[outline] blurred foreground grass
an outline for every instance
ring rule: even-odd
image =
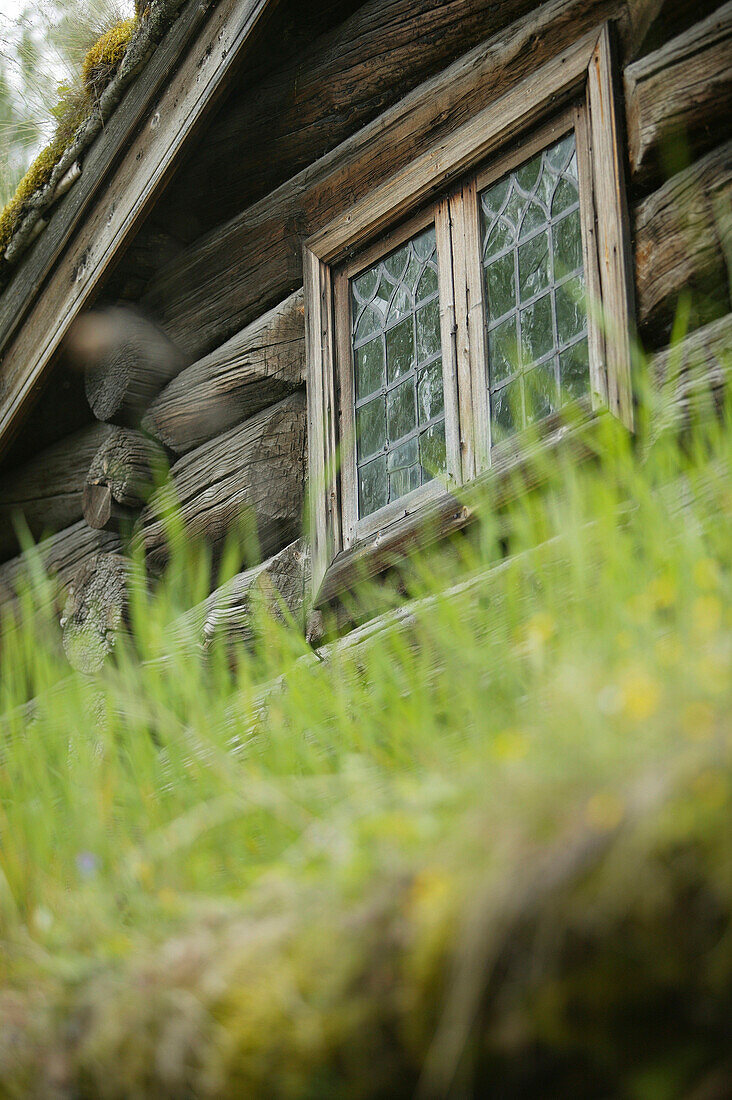
[[[17,1097],[334,1097],[421,1096],[720,1098],[732,1092],[732,741],[730,737],[730,420],[705,417],[679,442],[671,431],[644,450],[607,422],[596,436],[599,458],[581,465],[554,457],[544,487],[498,512],[487,495],[472,534],[453,546],[449,573],[434,553],[415,559],[406,581],[409,612],[358,645],[327,646],[317,658],[294,631],[263,619],[253,652],[200,658],[182,647],[161,660],[167,621],[206,593],[207,561],[199,554],[178,560],[153,597],[136,586],[131,637],[101,678],[69,677],[42,591],[25,593],[23,626],[8,622],[3,636],[0,768],[0,1095]],[[360,598],[375,608],[406,601],[383,584]]]

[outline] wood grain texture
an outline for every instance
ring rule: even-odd
[[[505,0],[500,5],[491,0],[370,0],[341,25],[314,42],[289,65],[264,77],[254,92],[229,102],[197,153],[170,203],[184,209],[192,194],[207,193],[205,210],[198,212],[206,231],[237,213],[327,152],[476,43],[498,32],[534,8],[530,0]],[[230,150],[237,149],[241,155],[233,158]]]
[[[152,570],[163,568],[170,554],[165,518],[173,513],[179,518],[187,537],[217,546],[243,523],[256,533],[260,557],[271,555],[300,534],[305,474],[305,400],[303,392],[297,392],[185,456],[171,468],[170,482],[154,493],[142,513],[132,545],[142,545]]]
[[[169,176],[186,143],[202,121],[256,27],[266,7],[277,0],[221,0],[212,11],[194,45],[169,78],[155,109],[138,129],[109,184],[97,198],[65,248],[44,287],[4,355],[0,369],[0,450],[6,447],[73,320],[87,304]]]
[[[708,417],[720,409],[732,378],[732,313],[695,331],[676,346],[665,349],[653,356],[650,362],[650,379],[658,396],[653,408],[649,443],[654,442],[664,431],[684,429],[696,420]]]
[[[14,603],[19,592],[41,572],[51,581],[51,598],[65,600],[68,587],[80,566],[97,553],[104,551],[114,551],[120,548],[119,540],[113,533],[94,530],[82,519],[38,543],[34,548],[19,555],[0,566],[0,605]]]
[[[611,0],[552,0],[460,58],[443,72],[423,84],[324,157],[187,250],[154,280],[144,302],[186,353],[196,357],[212,349],[285,296],[304,280],[299,236],[312,234],[431,148],[528,75],[623,7]]]
[[[208,355],[187,368],[165,387],[154,401],[143,419],[143,427],[177,454],[185,454],[292,392],[305,382],[305,330],[303,292],[299,290]]]
[[[167,455],[161,446],[141,432],[117,427],[106,438],[91,462],[83,490],[83,512],[89,526],[100,529],[107,527],[118,529],[127,522],[131,525],[134,510],[140,508],[150,496],[155,483],[163,480],[168,468]]]
[[[643,185],[661,172],[664,164],[673,165],[680,157],[691,157],[707,151],[732,131],[732,5],[727,2],[717,11],[665,45],[627,68],[624,75],[630,171],[635,184]]]
[[[657,346],[668,338],[680,295],[692,294],[692,323],[698,325],[727,313],[730,307],[728,261],[732,248],[732,142],[728,142],[672,178],[640,204],[635,211],[636,281],[639,323],[646,343]]]
[[[101,553],[95,555],[81,566],[73,578],[61,620],[63,648],[72,667],[86,674],[92,674],[99,671],[114,647],[127,610],[127,586],[130,573],[130,563],[123,555],[116,553]]]
[[[303,260],[306,331],[306,355],[309,369],[307,391],[308,472],[308,488],[312,557],[312,572],[314,587],[319,587],[328,566],[341,542],[341,506],[338,485],[338,471],[327,458],[334,453],[338,437],[338,410],[336,391],[334,348],[333,301],[330,270],[311,252],[305,247]]]
[[[82,518],[82,492],[89,467],[100,446],[112,430],[108,425],[94,423],[72,434],[45,450],[23,466],[3,476],[0,480],[0,557],[9,557],[20,549],[13,523],[13,517],[21,516],[34,539],[66,527]]]
[[[622,141],[623,135],[620,110],[617,58],[611,28],[607,25],[602,32],[588,70],[588,100],[590,119],[590,137],[597,230],[597,252],[602,310],[604,323],[604,352],[608,406],[627,428],[633,429],[633,398],[631,380],[631,341],[634,334],[635,318],[629,220]]]
[[[67,351],[85,371],[85,389],[90,408],[97,419],[136,427],[151,401],[169,381],[183,369],[185,361],[181,353],[158,326],[133,308],[116,306],[100,311],[92,311],[79,318],[72,328],[66,342]]]
[[[170,648],[210,648],[214,645],[236,646],[249,645],[255,638],[255,616],[263,611],[282,621],[287,615],[297,619],[301,614],[309,582],[309,555],[305,539],[295,541],[262,563],[237,575],[214,591],[211,595],[173,622],[166,633]]]

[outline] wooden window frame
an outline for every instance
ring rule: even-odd
[[[309,488],[315,603],[326,602],[365,572],[376,573],[408,547],[426,524],[435,536],[456,529],[470,519],[465,492],[486,479],[501,478],[525,458],[520,438],[490,448],[488,393],[485,378],[483,279],[480,265],[478,191],[573,128],[577,144],[583,255],[589,304],[588,329],[591,398],[583,404],[586,420],[609,410],[632,431],[631,340],[633,305],[627,206],[624,181],[617,71],[613,60],[612,27],[604,23],[536,71],[303,243],[308,378]],[[424,485],[359,521],[357,514],[349,279],[432,221],[436,228],[448,475]],[[551,416],[543,423],[544,447],[557,446],[568,431]]]

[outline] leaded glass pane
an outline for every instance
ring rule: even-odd
[[[388,500],[388,484],[386,466],[386,456],[382,454],[364,465],[359,466],[358,474],[359,480],[359,500],[363,502],[364,514],[369,514],[386,504]]]
[[[546,294],[521,311],[522,351],[522,363],[531,365],[541,359],[551,351],[553,347],[551,296]]]
[[[562,393],[568,397],[577,397],[586,391],[589,366],[588,340],[584,338],[573,345],[560,355],[560,385]]]
[[[443,420],[426,429],[420,436],[419,443],[423,480],[427,481],[433,478],[445,468],[446,456],[445,431],[445,424]]]
[[[589,377],[586,309],[575,135],[573,131],[485,189],[480,196],[488,360],[487,369],[493,438],[496,442],[517,432],[559,408],[563,402],[587,392]]]
[[[436,243],[434,226],[429,227],[351,280],[353,357],[354,361],[358,483],[358,513],[361,519],[446,470],[444,408]]]
[[[414,376],[410,376],[403,383],[387,392],[387,427],[389,440],[398,440],[412,432],[416,426],[416,410]]]
[[[356,390],[358,398],[363,398],[380,389],[383,383],[384,363],[384,349],[382,340],[378,337],[362,345],[355,354],[356,368]]]
[[[357,430],[359,458],[365,459],[383,449],[385,441],[385,404],[383,396],[378,397],[362,405],[357,410]]]

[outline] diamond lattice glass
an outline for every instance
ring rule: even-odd
[[[589,382],[586,309],[575,135],[570,133],[485,189],[480,196],[488,358],[487,368],[493,442],[497,442],[557,410],[563,403],[586,392]]]
[[[361,519],[445,471],[445,434],[436,243],[434,226],[430,226],[351,281],[352,331],[358,483],[358,512]]]

